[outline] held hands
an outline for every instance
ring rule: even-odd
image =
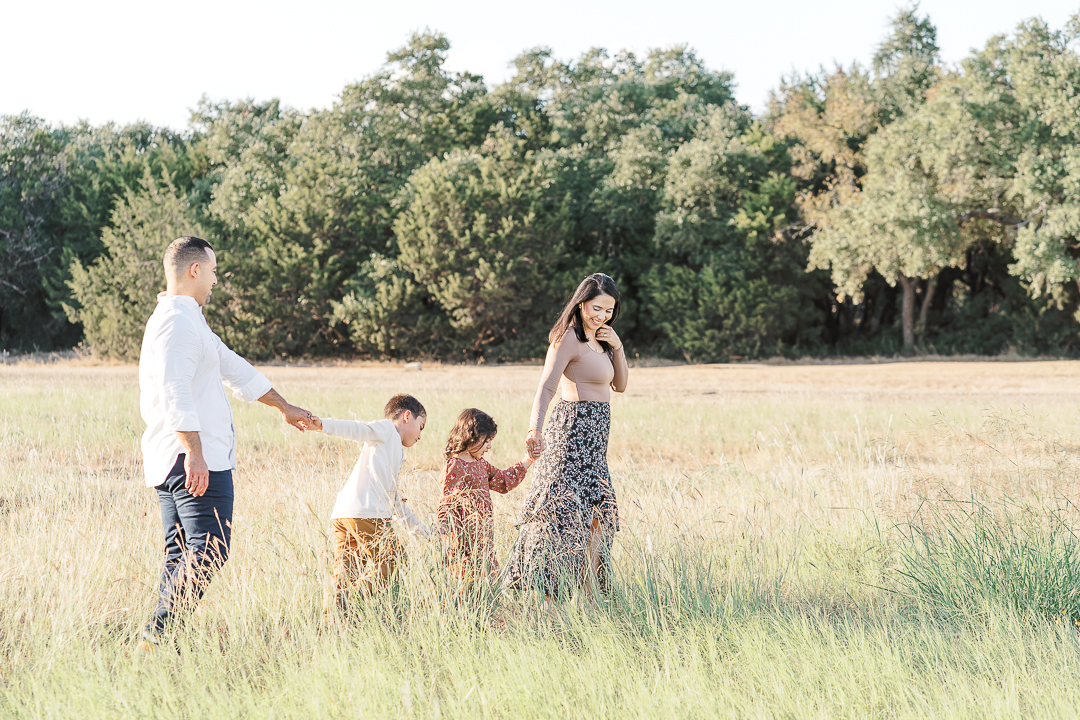
[[[606,325],[602,325],[596,332],[596,340],[605,342],[615,351],[622,349],[622,341],[614,330]]]
[[[530,430],[526,439],[526,448],[529,456],[534,461],[539,458],[545,448],[543,438],[536,430]]]
[[[281,413],[286,423],[296,428],[302,432],[308,429],[316,419],[309,411],[289,403],[275,390],[272,388],[259,398],[259,402],[278,409]]]
[[[291,405],[287,405],[280,410],[286,423],[295,427],[302,432],[308,429],[322,430],[321,420],[305,409]]]

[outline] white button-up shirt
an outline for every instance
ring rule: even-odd
[[[398,489],[398,477],[404,458],[404,451],[398,431],[391,420],[385,419],[367,423],[326,418],[322,420],[324,433],[363,443],[361,453],[336,501],[331,515],[331,519],[361,518],[389,520],[394,513],[403,519],[410,533],[426,538],[430,533],[429,528],[422,523],[405,503]]]
[[[196,300],[188,296],[160,293],[155,311],[147,322],[141,349],[139,369],[141,414],[147,425],[142,441],[146,485],[153,488],[164,482],[183,449],[176,431],[199,432],[205,462],[211,472],[235,469],[236,441],[231,408],[222,383],[228,385],[235,397],[248,402],[256,401],[272,388],[270,381],[224,344],[209,327]]]

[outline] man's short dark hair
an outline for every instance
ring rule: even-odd
[[[410,411],[414,417],[427,416],[426,408],[413,396],[406,394],[399,394],[392,397],[387,403],[384,408],[384,417],[388,419],[395,420],[399,418],[406,410]]]
[[[165,272],[180,275],[188,270],[193,263],[207,261],[207,251],[212,249],[211,245],[205,240],[194,236],[183,236],[171,242],[164,254],[163,263]]]

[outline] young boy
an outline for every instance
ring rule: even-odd
[[[403,448],[412,447],[420,438],[427,421],[427,414],[423,405],[411,395],[399,394],[391,398],[384,408],[384,419],[367,423],[363,422],[312,418],[309,428],[364,444],[360,456],[343,488],[339,493],[331,515],[334,550],[333,591],[338,608],[344,608],[346,591],[362,577],[370,590],[376,581],[385,585],[394,574],[403,552],[390,523],[392,514],[402,516],[412,534],[427,538],[430,532],[405,503],[398,489],[398,476],[404,457]],[[368,573],[364,572],[364,565],[369,565]]]

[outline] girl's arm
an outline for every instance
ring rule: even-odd
[[[461,487],[466,478],[466,473],[462,463],[451,457],[447,459],[443,472],[441,483],[442,489],[442,497],[445,498],[454,490]]]
[[[534,461],[527,454],[525,458],[506,470],[500,470],[484,460],[489,474],[489,489],[504,495],[516,488],[524,479],[528,468]]]
[[[434,532],[439,533],[444,533],[449,531],[453,523],[452,511],[454,504],[452,494],[458,489],[465,485],[466,475],[461,462],[455,462],[455,458],[448,458],[444,467],[441,480],[441,497],[437,511],[437,523]]]

